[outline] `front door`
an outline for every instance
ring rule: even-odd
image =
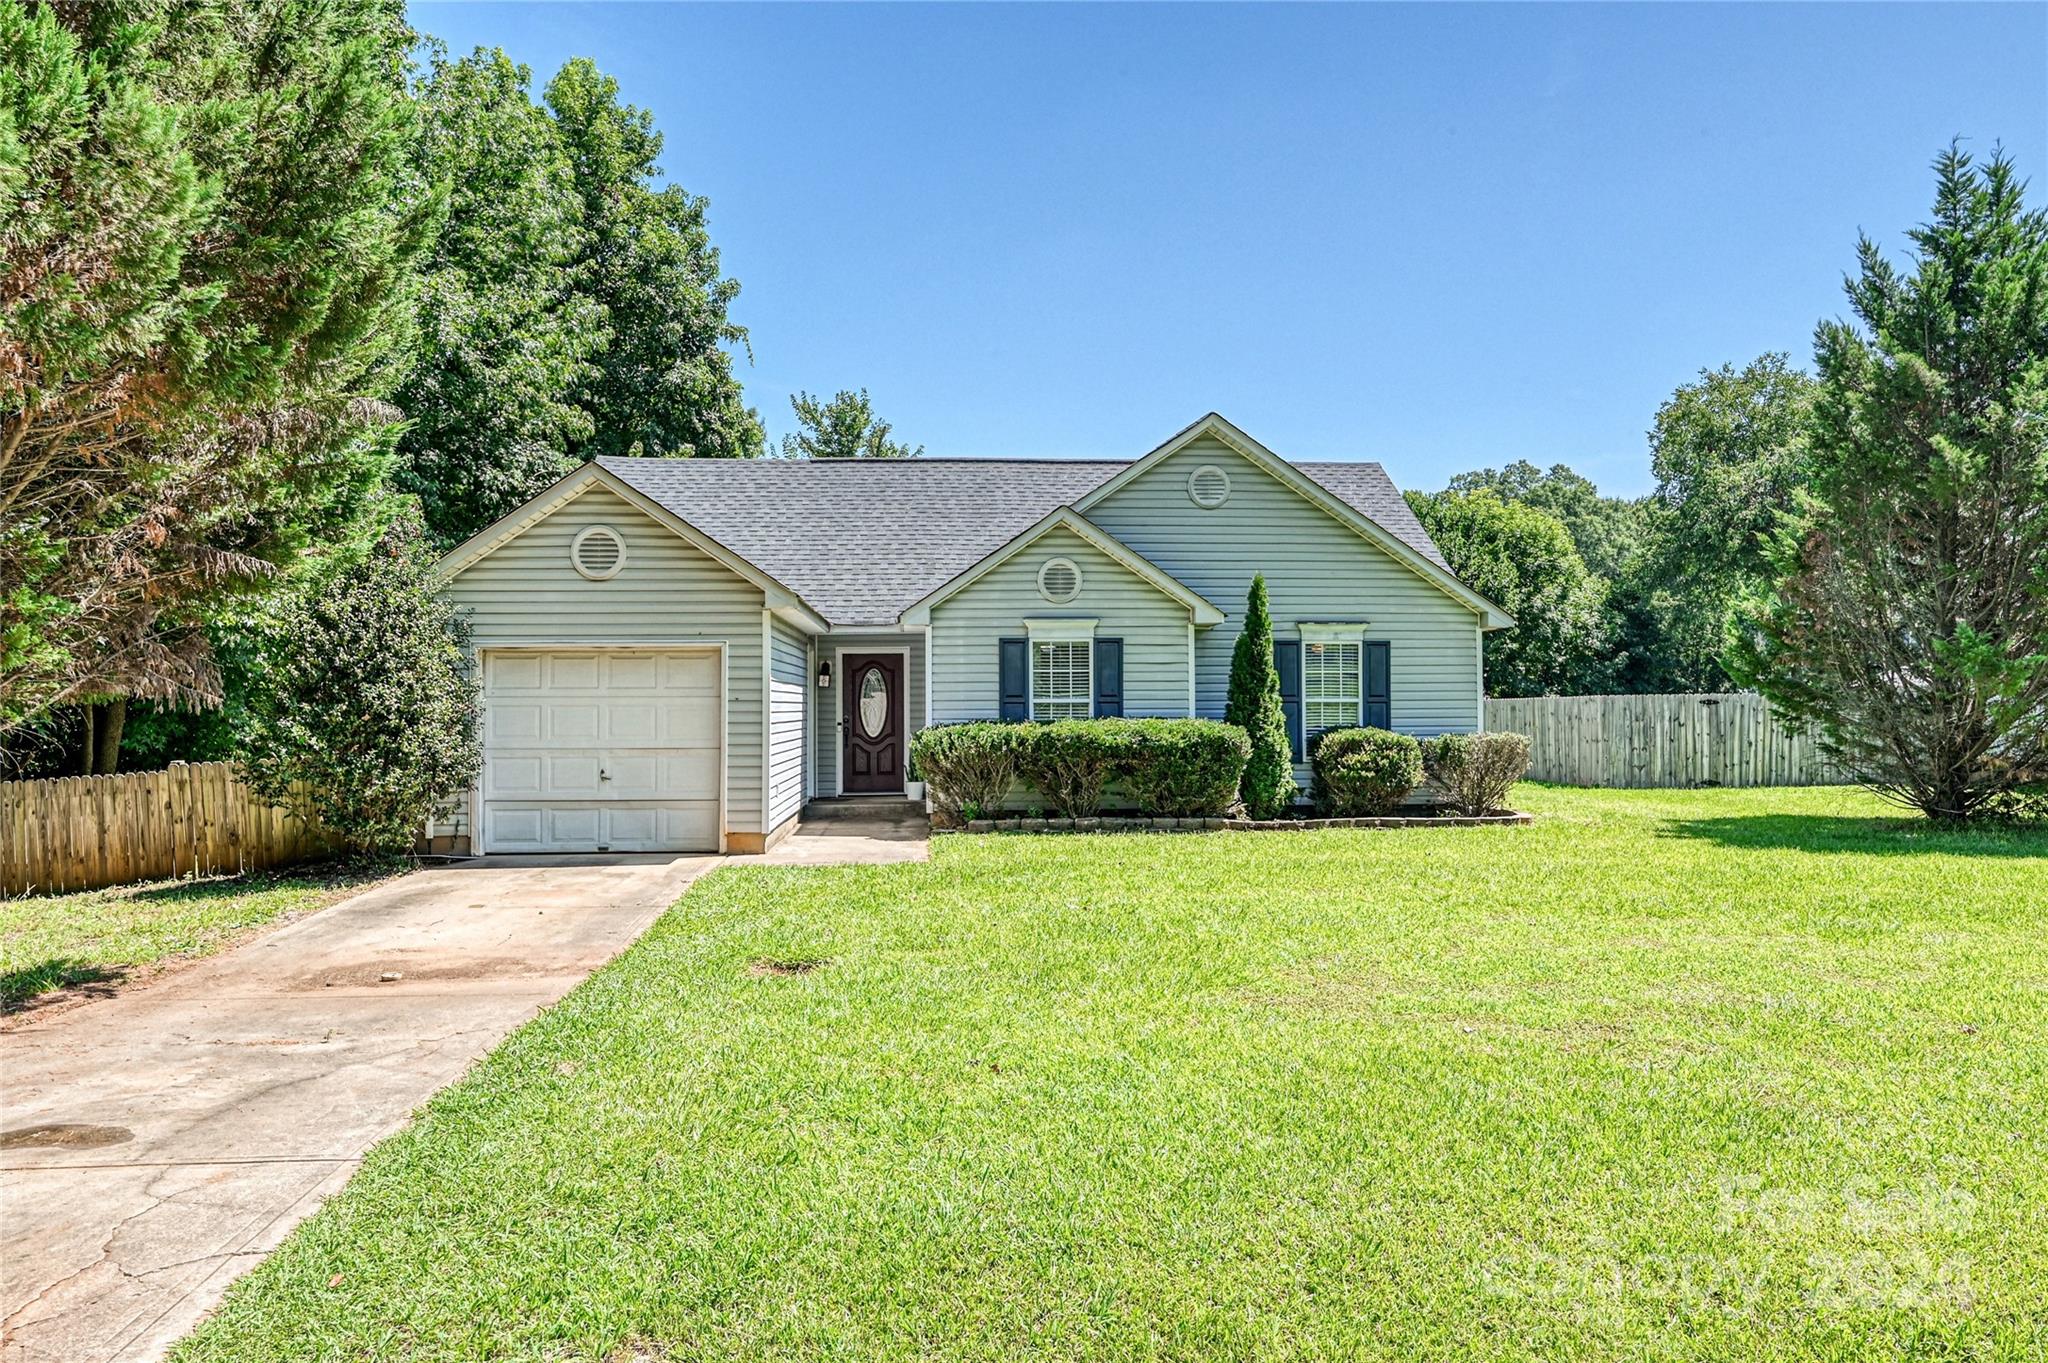
[[[846,793],[901,792],[905,786],[905,746],[902,654],[846,654],[843,659],[843,698],[842,702],[843,760],[842,790]]]

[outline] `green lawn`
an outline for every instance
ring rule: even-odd
[[[2048,834],[1933,832],[1852,791],[1592,792],[1523,788],[1533,829],[943,839],[929,864],[827,870],[726,868],[702,881],[633,949],[507,1043],[370,1159],[349,1187],[238,1288],[177,1359],[1464,1359],[2041,1359],[2048,1330]]]
[[[161,882],[53,896],[0,898],[0,1011],[18,1010],[49,991],[73,985],[117,983],[135,972],[179,959],[208,955],[236,944],[254,932],[326,905],[390,872],[358,873],[315,867],[277,873],[258,873],[218,879]]]

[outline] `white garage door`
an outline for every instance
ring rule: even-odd
[[[720,663],[716,650],[486,652],[484,672],[485,735],[483,835],[487,852],[716,851],[719,839],[720,743]]]

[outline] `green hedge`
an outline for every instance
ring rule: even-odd
[[[1251,743],[1242,729],[1215,721],[1194,719],[1099,719],[1033,724],[979,722],[926,728],[912,738],[912,756],[928,785],[934,804],[950,819],[962,822],[995,814],[1020,780],[1036,790],[1054,817],[1089,817],[1101,812],[1114,786],[1145,815],[1183,817],[1223,815],[1232,809]]]
[[[1019,725],[993,722],[973,722],[924,728],[912,736],[909,746],[911,764],[928,787],[933,802],[948,819],[959,823],[986,816],[999,808],[1017,776]]]
[[[1313,744],[1310,755],[1313,776],[1312,793],[1318,811],[1326,817],[1377,816],[1393,812],[1424,779],[1420,744],[1414,737],[1374,728],[1347,728],[1324,731]]]

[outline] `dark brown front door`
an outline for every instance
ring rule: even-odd
[[[843,734],[843,789],[845,793],[900,792],[905,787],[903,661],[901,654],[846,654],[843,659],[844,674],[841,719]]]

